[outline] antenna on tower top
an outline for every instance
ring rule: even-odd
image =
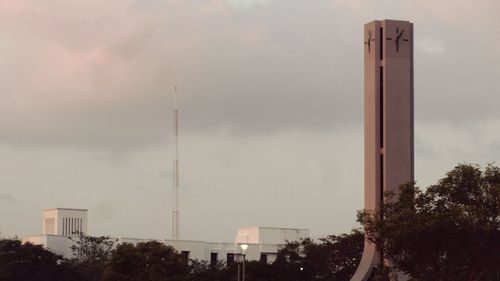
[[[179,126],[178,127],[179,119],[179,115],[177,105],[177,86],[174,86],[174,148],[173,171],[173,198],[172,221],[172,238],[175,243],[175,248],[178,249],[179,240],[180,236],[179,231],[179,163],[178,154],[179,150],[178,148]]]

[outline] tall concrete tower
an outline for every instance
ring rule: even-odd
[[[384,192],[389,191],[398,192],[400,185],[414,180],[414,142],[413,97],[413,24],[407,21],[387,20],[367,22],[364,27],[364,130],[365,138],[364,164],[365,170],[365,210],[374,210],[383,202]],[[351,281],[364,281],[369,278],[374,266],[380,263],[383,259],[376,250],[375,245],[365,241],[365,246],[362,258],[359,266]]]

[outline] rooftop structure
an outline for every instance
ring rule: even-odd
[[[87,234],[87,209],[58,208],[54,208],[52,209],[47,209],[43,211],[43,226],[42,233],[49,235],[57,235],[76,236],[80,233]]]
[[[305,229],[277,228],[269,227],[247,227],[239,229],[234,242],[210,242],[190,240],[162,239],[164,240],[121,237],[109,237],[117,243],[127,243],[136,244],[142,242],[153,241],[157,241],[173,247],[178,251],[190,259],[206,260],[211,262],[220,261],[233,262],[237,256],[241,254],[241,249],[238,244],[249,244],[245,257],[249,260],[262,260],[268,262],[274,261],[280,248],[288,241],[296,241],[309,237],[309,231]],[[23,241],[43,246],[47,249],[57,254],[67,257],[73,257],[73,252],[70,247],[75,245],[78,238],[75,231],[80,231],[87,235],[87,210],[81,209],[54,208],[43,211],[43,231],[41,235],[25,237]]]
[[[277,228],[273,227],[250,227],[240,228],[237,233],[235,241],[236,244],[274,244],[281,245],[286,244],[287,241],[297,241],[304,238],[309,237],[309,230],[305,229]]]

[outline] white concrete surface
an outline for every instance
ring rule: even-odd
[[[121,237],[110,237],[117,245],[121,243],[129,243],[134,244],[150,241],[157,241],[173,247],[180,252],[184,252],[190,259],[204,260],[214,262],[211,258],[217,255],[217,261],[221,261],[230,262],[242,254],[240,244],[248,244],[249,246],[246,252],[246,260],[259,260],[264,259],[269,263],[275,260],[279,249],[289,241],[297,241],[309,236],[309,231],[305,229],[275,228],[271,227],[245,227],[238,230],[235,238],[235,242],[212,242],[185,240],[179,240],[177,248],[174,240],[161,240]],[[38,245],[42,245],[47,249],[55,253],[69,258],[74,256],[70,246],[75,245],[78,238],[76,234],[75,230],[79,230],[87,235],[87,210],[79,209],[56,208],[54,209],[48,209],[43,211],[43,234],[34,236],[25,237],[22,242],[29,242]]]

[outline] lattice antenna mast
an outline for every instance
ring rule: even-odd
[[[175,242],[175,246],[178,250],[178,245],[180,236],[179,229],[179,160],[178,156],[179,152],[178,146],[179,130],[179,114],[177,106],[177,85],[174,88],[174,146],[173,173],[173,198],[172,221],[172,238]]]

